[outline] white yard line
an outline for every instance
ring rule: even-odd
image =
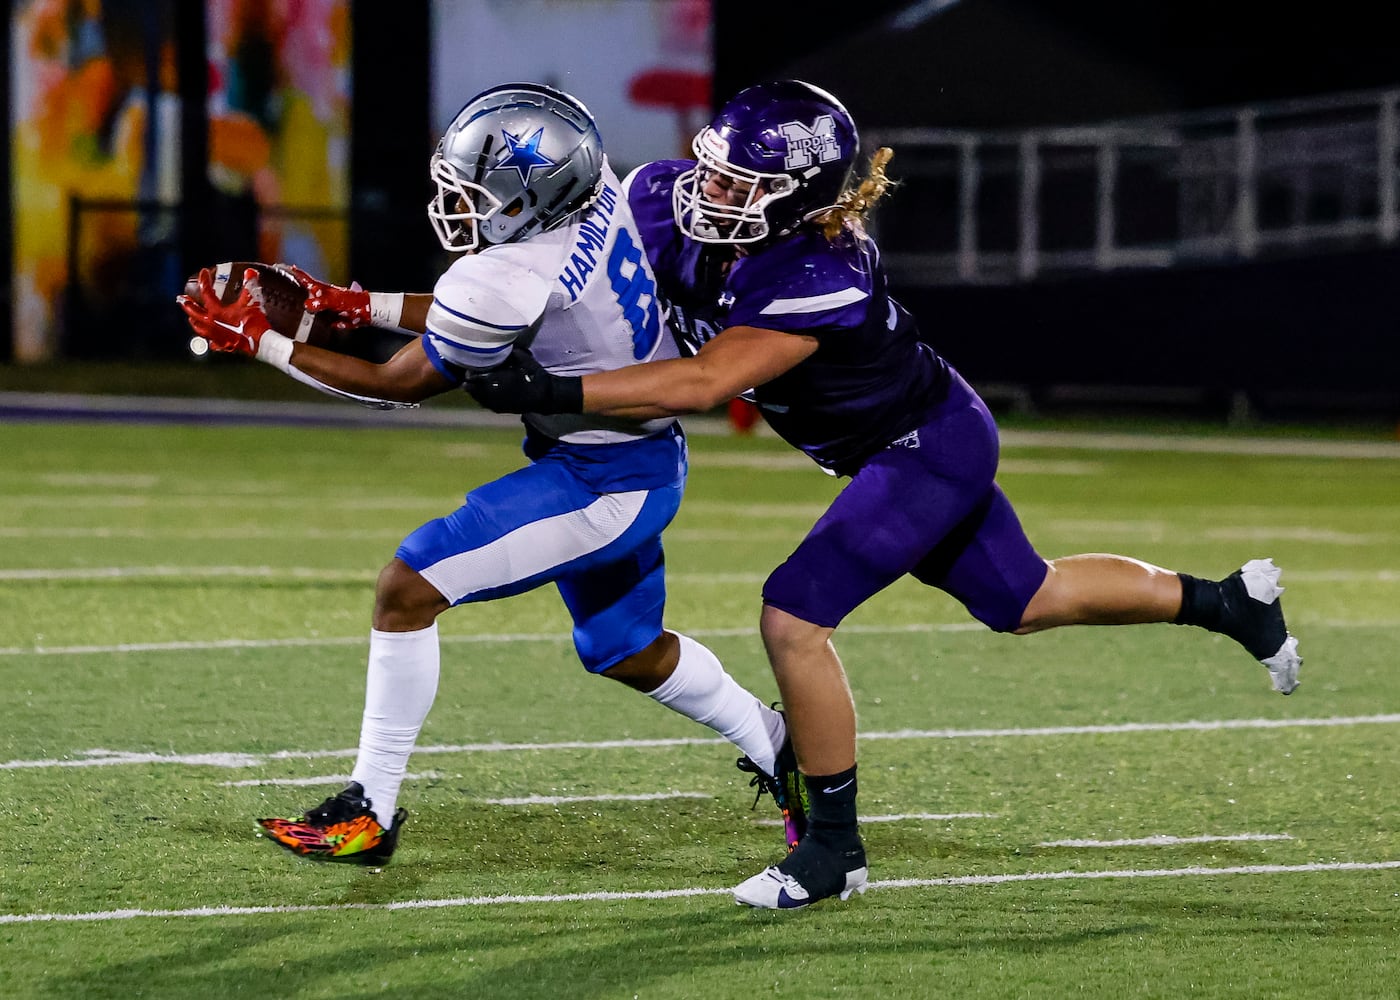
[[[311,567],[269,566],[148,565],[144,566],[73,567],[41,567],[17,569],[0,569],[0,582],[70,581],[88,581],[149,578],[307,580],[322,582],[366,582],[374,579],[378,571],[369,569],[339,570]],[[1326,569],[1322,570],[1287,570],[1284,582],[1369,583],[1400,583],[1400,569],[1384,568],[1363,570]],[[748,572],[673,572],[667,575],[672,581],[703,584],[763,583],[767,578],[768,571]]]
[[[909,821],[943,821],[959,819],[997,818],[998,814],[975,812],[956,812],[952,813],[921,813],[874,815],[858,815],[858,822],[863,824],[880,823],[889,823]],[[779,819],[760,819],[753,822],[760,826],[783,826],[783,821]]]
[[[1177,722],[1131,723],[1025,728],[913,730],[859,733],[859,740],[903,740],[1025,738],[1159,732],[1202,732],[1300,728],[1322,728],[1400,724],[1400,714],[1326,718],[1191,720]],[[264,754],[237,752],[185,754],[166,754],[90,749],[75,757],[9,761],[0,763],[0,770],[152,764],[166,764],[239,768],[259,767],[273,761],[351,758],[357,755],[356,748],[334,750],[304,751],[287,750]],[[728,742],[722,738],[697,737],[534,743],[492,742],[469,744],[419,746],[414,749],[414,755],[453,753],[530,752],[561,750],[595,750],[657,748],[718,745]]]
[[[157,652],[185,652],[206,650],[368,645],[368,635],[355,637],[302,637],[271,639],[194,640],[181,642],[21,647],[0,647],[0,656],[104,655]],[[975,622],[937,624],[925,623],[902,625],[866,625],[854,624],[843,626],[842,633],[875,635],[986,631],[985,626]],[[551,633],[493,633],[441,636],[439,641],[445,644],[506,643],[521,642],[572,642],[570,635],[564,632]],[[696,638],[747,637],[759,635],[756,627],[715,629],[684,629],[686,634]]]
[[[0,647],[0,656],[114,655],[132,653],[209,651],[213,650],[367,646],[368,637],[350,636],[263,639],[234,639],[54,646]],[[924,623],[893,625],[843,624],[841,631],[844,635],[883,635],[982,632],[987,628],[976,621],[959,623]],[[572,642],[567,632],[552,633],[489,633],[440,636],[442,644],[510,643],[521,642]],[[1400,629],[1400,620],[1368,621],[1328,620],[1317,621],[1317,626],[1340,629]],[[758,629],[751,627],[713,629],[683,629],[686,634],[696,638],[737,638],[758,636]]]
[[[641,802],[674,799],[713,799],[712,795],[706,793],[671,791],[666,792],[621,794],[605,794],[570,796],[546,796],[534,795],[519,797],[489,798],[477,800],[488,804],[510,806],[531,805],[552,805],[591,802]]]
[[[295,787],[343,785],[351,781],[351,774],[325,775],[301,778],[267,778],[220,782],[220,786],[229,787],[291,786]],[[418,773],[408,773],[403,776],[405,781],[441,779],[442,773],[430,771]]]
[[[218,579],[311,580],[319,582],[373,582],[379,570],[336,570],[313,567],[255,566],[187,566],[152,565],[69,568],[0,569],[0,581],[91,581],[113,579],[169,578],[182,579]],[[761,583],[768,577],[766,572],[697,573],[673,572],[667,575],[671,581],[710,584]]]
[[[552,805],[591,802],[638,802],[674,799],[712,799],[713,795],[697,792],[668,791],[651,793],[630,793],[565,796],[549,796],[533,795],[520,797],[484,798],[474,800],[487,804],[508,806],[531,805]],[[352,778],[348,773],[297,778],[271,778],[221,782],[224,787],[297,786],[326,786],[343,785]],[[404,775],[406,781],[439,779],[443,776],[439,771],[419,772]]]
[[[371,903],[197,907],[184,909],[126,909],[72,913],[0,914],[0,924],[68,922],[102,922],[144,918],[171,919],[336,912],[357,910],[382,911],[438,909],[505,905],[575,903],[670,899],[732,894],[731,887],[692,887],[688,888],[625,892],[599,891],[566,894],[481,896]],[[1400,868],[1400,860],[1369,862],[1346,862],[1291,865],[1252,865],[1213,868],[1195,867],[1172,869],[1043,872],[961,876],[932,879],[873,880],[868,885],[874,890],[979,886],[1026,882],[1153,878],[1218,877],[1240,875],[1284,875],[1335,872],[1367,872]]]
[[[346,571],[304,567],[244,566],[182,566],[154,565],[71,568],[41,568],[0,570],[0,581],[56,581],[60,580],[89,581],[110,579],[172,578],[181,579],[269,579],[313,580],[319,582],[351,582],[372,581],[378,571],[364,570]]]
[[[269,526],[262,524],[225,522],[219,526],[181,528],[165,525],[157,528],[94,526],[32,527],[0,526],[0,538],[24,539],[106,539],[199,541],[248,540],[388,541],[402,539],[404,532],[400,528],[328,530],[296,525]],[[1198,529],[1158,522],[1062,521],[1046,521],[1042,533],[1062,537],[1125,537],[1162,539],[1171,531],[1188,532],[1206,540],[1270,542],[1295,542],[1346,547],[1391,545],[1400,540],[1400,534],[1383,532],[1349,532],[1305,526],[1232,526]],[[756,542],[772,540],[782,544],[791,544],[759,525],[748,528],[691,528],[671,526],[664,535],[668,542]]]
[[[859,734],[861,740],[880,740],[1027,737],[1116,734],[1150,732],[1211,731],[1324,727],[1339,727],[1372,724],[1390,725],[1400,723],[1400,713],[1350,717],[1200,720],[1158,723],[1130,723],[1024,728],[909,730],[863,733]]]
[[[302,526],[278,525],[230,524],[226,522],[221,527],[177,528],[166,526],[155,528],[74,527],[0,527],[0,538],[29,539],[61,538],[66,539],[195,540],[228,540],[243,541],[255,539],[285,541],[297,539],[340,541],[400,540],[405,532],[399,529],[346,529],[333,531]]]
[[[1195,844],[1230,842],[1285,841],[1294,839],[1290,834],[1248,834],[1183,836],[1157,835],[1142,838],[1111,840],[1072,839],[1039,842],[1038,847],[1110,848],[1137,846],[1171,846]]]

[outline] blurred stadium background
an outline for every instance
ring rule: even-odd
[[[1326,46],[1333,32],[1263,5],[1039,3],[1028,0],[871,0],[826,18],[738,0],[12,0],[7,25],[7,184],[0,390],[84,389],[139,391],[146,370],[154,392],[179,391],[179,370],[196,368],[172,297],[197,266],[229,259],[287,259],[334,279],[379,288],[426,288],[444,263],[422,212],[431,191],[425,164],[439,133],[463,101],[483,87],[512,78],[542,79],[574,91],[594,109],[618,167],[682,153],[713,106],[748,82],[792,74],[833,90],[854,112],[869,144],[893,144],[900,189],[877,225],[900,293],[944,352],[1000,406],[1029,413],[1074,407],[1167,409],[1223,421],[1359,419],[1393,427],[1400,414],[1393,294],[1400,216],[1400,60],[1395,49]],[[1346,10],[1329,5],[1330,24],[1347,24]]]

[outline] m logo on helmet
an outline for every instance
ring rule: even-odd
[[[839,160],[841,153],[837,137],[835,123],[831,115],[822,115],[815,120],[810,128],[800,122],[792,121],[781,124],[780,130],[788,142],[788,151],[783,167],[788,170],[805,168],[815,163],[823,163]]]

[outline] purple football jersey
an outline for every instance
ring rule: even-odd
[[[781,376],[753,390],[751,397],[775,432],[823,466],[845,476],[854,473],[869,456],[921,425],[923,416],[945,396],[948,383],[947,364],[920,338],[914,318],[890,297],[875,242],[864,236],[845,235],[833,242],[807,230],[770,244],[754,255],[733,258],[733,247],[703,245],[682,235],[673,222],[672,193],[676,177],[695,165],[689,160],[649,163],[631,176],[627,193],[648,255],[671,310],[671,325],[688,354],[728,327],[748,326],[814,336],[819,345],[815,353]]]

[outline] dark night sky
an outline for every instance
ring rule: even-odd
[[[799,75],[836,92],[862,119],[888,124],[1013,125],[1211,107],[1314,94],[1400,85],[1400,49],[1357,45],[1356,40],[1378,30],[1374,7],[1364,8],[1355,0],[1338,0],[1318,5],[1192,0],[1160,0],[1152,6],[1125,0],[962,0],[907,33],[881,34],[881,27],[910,0],[860,0],[837,19],[795,18],[782,12],[788,5],[758,5],[745,0],[715,0],[716,96],[720,101],[744,85],[777,75]]]

